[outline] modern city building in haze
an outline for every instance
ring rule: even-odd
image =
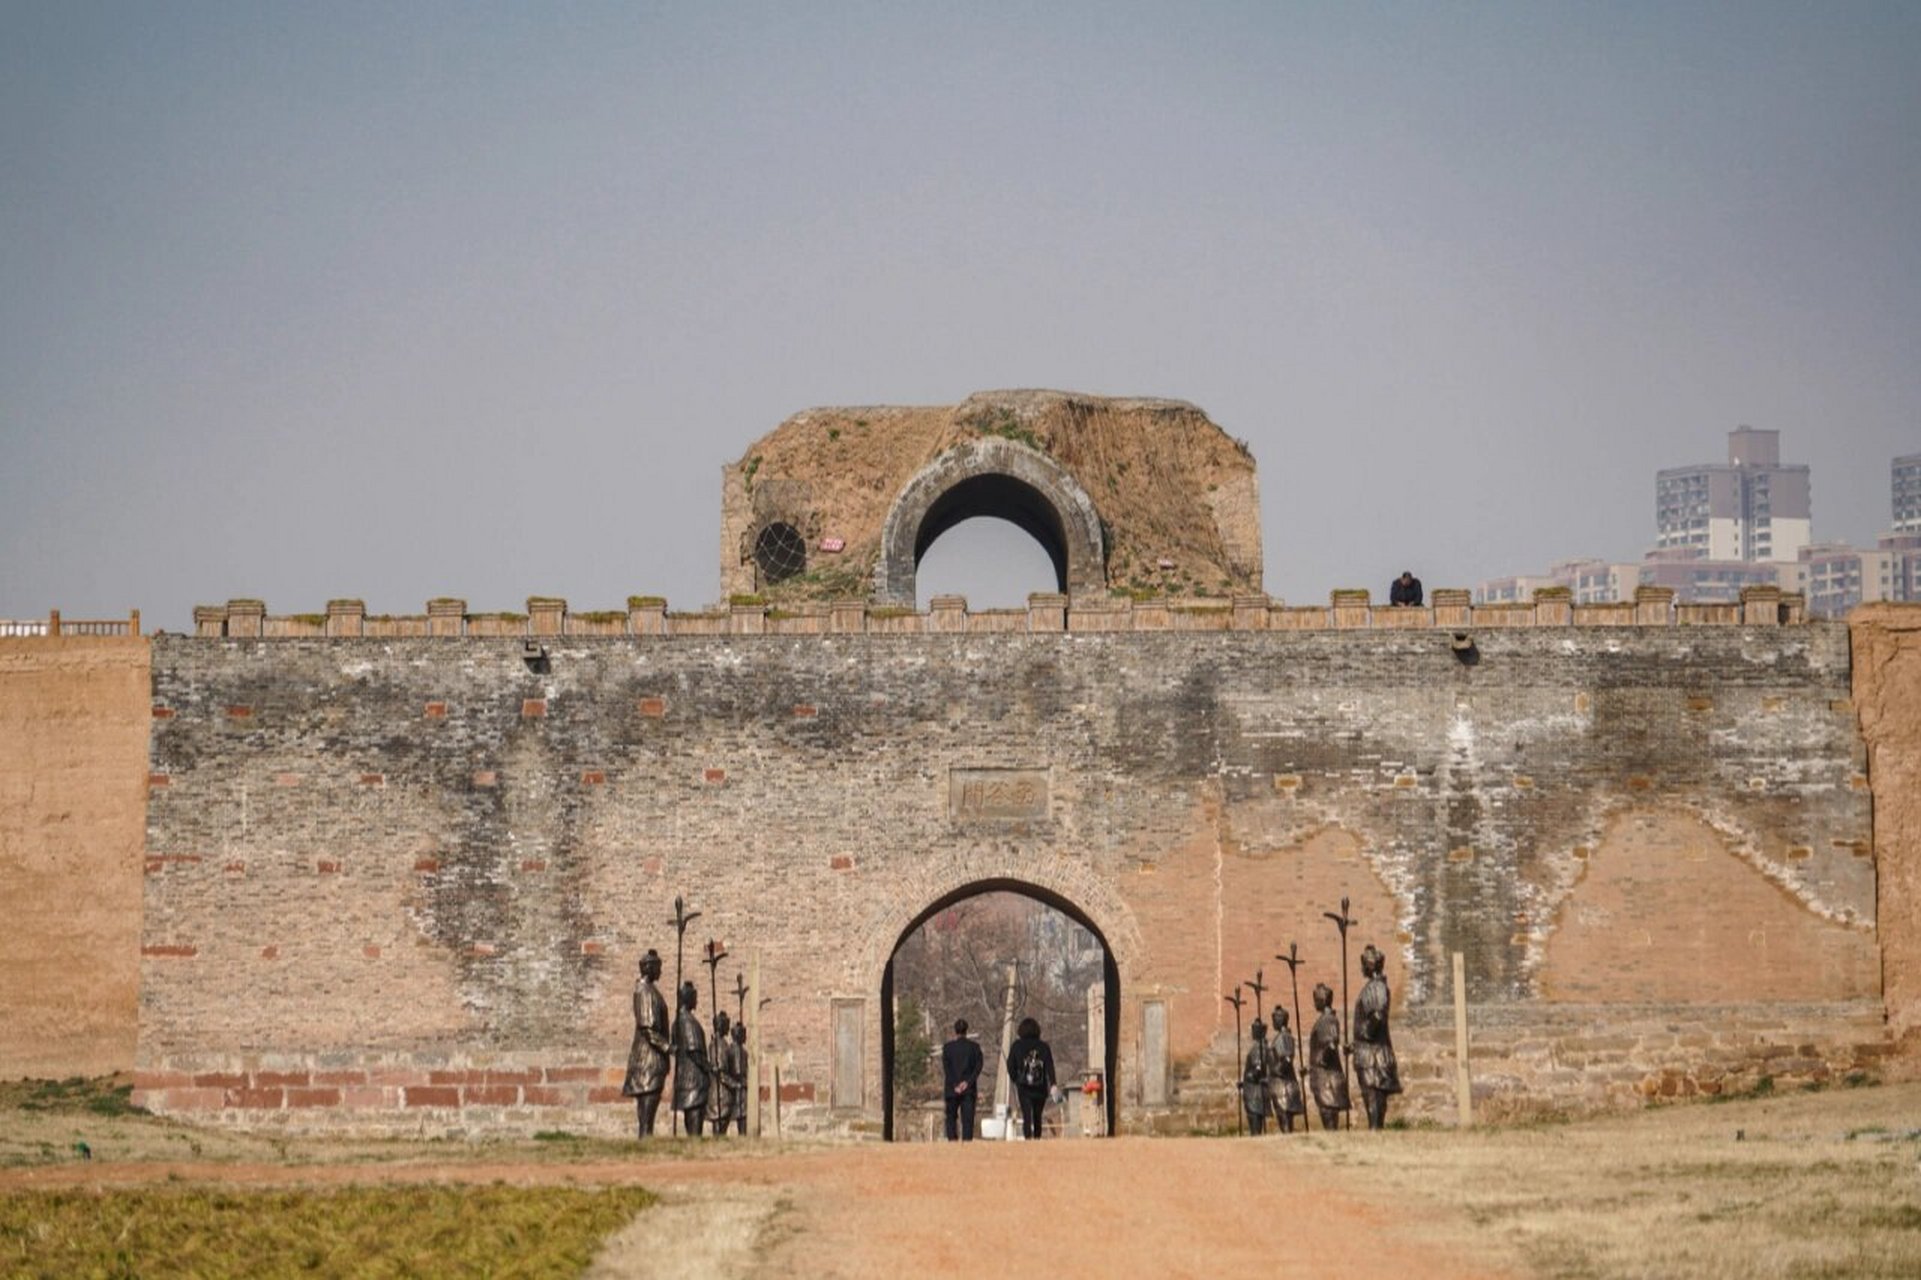
[[[1729,433],[1727,464],[1703,464],[1659,470],[1656,479],[1657,552],[1671,552],[1677,557],[1722,561],[1793,561],[1812,540],[1809,467],[1805,464],[1783,465],[1780,461],[1779,432],[1742,426]]]

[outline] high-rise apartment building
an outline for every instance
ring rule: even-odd
[[[1728,434],[1728,462],[1659,470],[1656,483],[1657,552],[1717,561],[1796,561],[1801,549],[1811,543],[1810,476],[1807,464],[1781,465],[1779,458],[1779,432],[1742,426]]]
[[[1891,470],[1893,533],[1898,534],[1921,533],[1921,452],[1892,459]]]

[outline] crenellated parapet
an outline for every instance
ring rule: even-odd
[[[1035,592],[1025,607],[971,610],[962,596],[936,596],[925,611],[855,600],[775,605],[760,597],[736,597],[723,607],[674,612],[663,597],[631,596],[624,610],[573,612],[564,598],[531,597],[524,612],[468,612],[465,600],[436,597],[421,615],[369,615],[360,600],[330,600],[324,613],[274,615],[257,599],[195,608],[195,635],[205,638],[266,639],[362,638],[645,637],[752,635],[1159,632],[1412,630],[1801,625],[1807,621],[1804,596],[1770,587],[1747,587],[1738,603],[1676,604],[1670,588],[1643,586],[1631,602],[1575,604],[1564,588],[1543,588],[1531,602],[1473,604],[1467,589],[1437,589],[1426,607],[1377,606],[1367,590],[1334,590],[1325,605],[1292,605],[1259,593],[1171,600]]]

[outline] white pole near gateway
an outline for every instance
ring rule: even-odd
[[[1018,1140],[1021,1136],[1016,1118],[1018,1111],[1013,1102],[1012,1084],[1007,1065],[1013,1037],[1014,1013],[1020,961],[1010,961],[1004,997],[1003,1020],[999,1053],[995,1064],[996,1096],[993,1117],[982,1121],[982,1137]]]

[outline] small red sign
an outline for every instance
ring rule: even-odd
[[[837,537],[825,537],[819,541],[819,550],[826,553],[838,553],[843,551],[845,544],[844,539]]]

